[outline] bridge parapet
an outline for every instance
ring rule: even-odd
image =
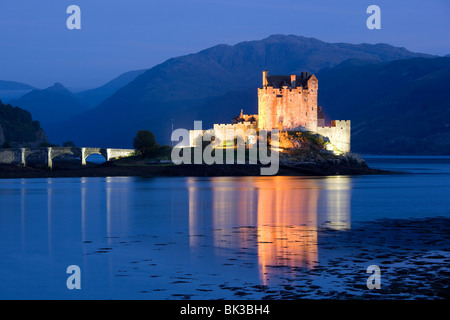
[[[132,155],[136,152],[135,151],[134,149],[106,149],[108,150],[107,155],[108,153],[108,159],[107,161],[114,159],[117,159],[123,157],[127,157]]]
[[[50,148],[52,153],[51,154],[52,158],[54,158],[58,156],[66,154],[75,156],[76,157],[81,157],[81,149],[83,148],[69,147],[52,147],[54,148]]]
[[[26,166],[26,160],[28,156],[32,155],[45,161],[48,168],[52,169],[53,163],[53,158],[65,154],[74,156],[80,158],[82,166],[86,165],[86,158],[93,154],[100,154],[108,161],[115,159],[132,155],[136,151],[133,149],[122,149],[100,148],[83,148],[61,147],[50,147],[48,148],[22,148],[0,149],[0,164],[13,164]]]

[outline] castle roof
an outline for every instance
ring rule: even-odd
[[[293,88],[300,87],[300,86],[305,87],[307,86],[307,81],[311,78],[311,74],[308,72],[302,72],[301,75],[295,75],[295,80],[293,83],[291,80],[291,76],[289,75],[268,75],[267,78],[267,86],[270,86],[274,88],[281,88],[285,86]]]

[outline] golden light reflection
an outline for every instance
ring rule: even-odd
[[[258,209],[257,213],[258,219],[258,255],[260,274],[264,284],[267,284],[268,274],[273,272],[274,267],[295,267],[312,268],[317,262],[318,257],[317,242],[317,207],[319,191],[315,180],[307,179],[293,179],[289,177],[273,177],[275,178],[258,180],[256,187],[258,191]]]
[[[189,199],[189,229],[191,235],[198,235],[211,225],[213,229],[212,238],[216,256],[231,254],[228,249],[251,249],[256,250],[261,281],[265,284],[273,273],[286,273],[286,269],[299,268],[309,269],[318,264],[318,227],[325,227],[337,229],[346,229],[350,227],[350,180],[346,177],[317,179],[316,178],[288,177],[266,177],[216,178],[208,180],[197,180],[193,177],[188,181]],[[191,236],[190,243],[191,247],[205,245],[204,238]]]
[[[187,178],[187,184],[189,196],[189,233],[190,237],[189,239],[191,247],[201,246],[201,239],[197,236],[201,233],[201,229],[204,223],[202,219],[204,215],[204,211],[203,209],[206,205],[205,201],[208,195],[201,191],[200,183],[194,178]]]

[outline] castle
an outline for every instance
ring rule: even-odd
[[[270,131],[276,129],[283,131],[307,131],[319,134],[328,138],[327,149],[338,154],[350,152],[350,139],[351,127],[350,120],[332,120],[330,126],[325,126],[325,118],[321,108],[317,103],[318,93],[318,80],[316,76],[304,71],[299,75],[278,75],[270,76],[267,71],[263,71],[262,88],[258,88],[258,115],[244,115],[242,109],[240,115],[232,119],[232,124],[214,124],[214,137],[222,141],[226,141],[226,130],[233,130],[240,132],[245,132],[250,129]],[[195,146],[203,134],[203,130],[190,130],[190,145]]]

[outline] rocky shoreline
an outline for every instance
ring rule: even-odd
[[[120,165],[114,161],[101,164],[89,164],[85,167],[80,167],[78,163],[73,163],[55,164],[53,170],[35,167],[22,167],[14,165],[0,165],[0,179],[30,178],[86,177],[135,176],[261,176],[261,165],[240,164],[206,165],[187,164],[175,165],[171,163],[156,163],[141,165]],[[392,172],[369,168],[364,162],[356,162],[349,160],[336,161],[330,160],[316,162],[291,162],[281,161],[277,175],[284,176],[314,176],[337,175],[357,175],[388,174]]]

